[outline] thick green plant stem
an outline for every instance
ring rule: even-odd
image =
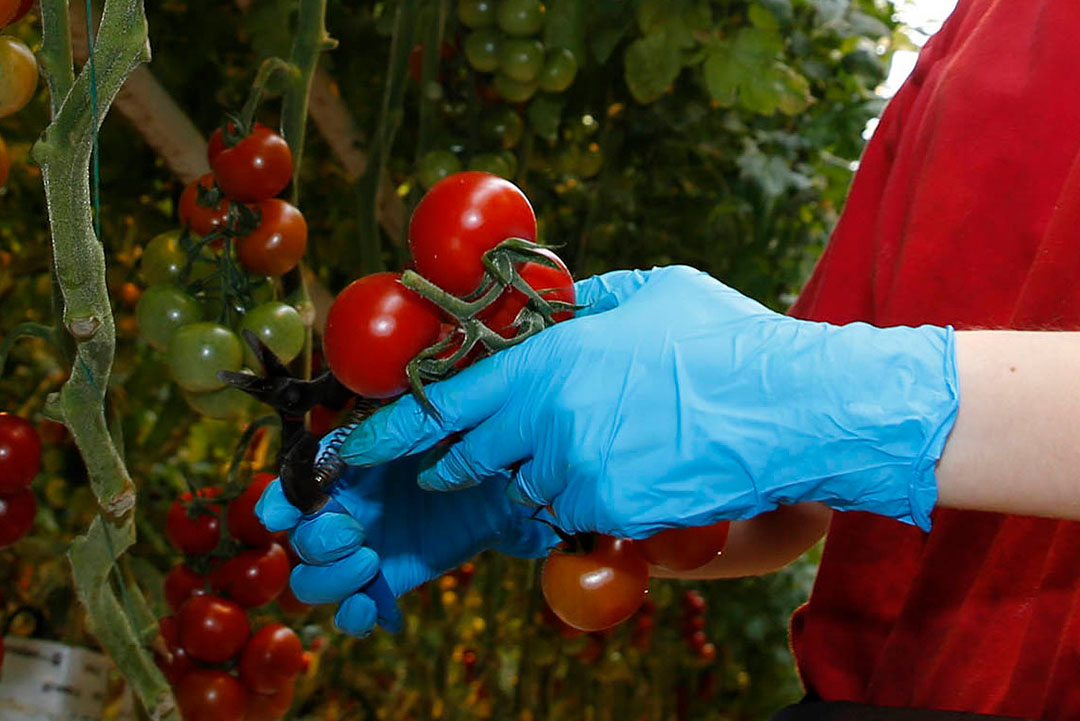
[[[33,157],[40,166],[45,189],[52,241],[54,282],[60,293],[58,324],[74,342],[74,358],[70,376],[61,389],[48,400],[48,413],[66,424],[84,460],[92,487],[102,512],[85,535],[73,541],[69,553],[77,596],[85,607],[89,626],[155,721],[178,721],[179,715],[170,687],[142,642],[150,633],[145,602],[137,586],[120,581],[123,603],[117,597],[109,578],[117,560],[134,542],[133,510],[136,498],[134,486],[106,421],[105,400],[115,352],[115,328],[107,290],[104,246],[94,233],[89,176],[89,167],[94,138],[104,116],[130,72],[149,59],[148,30],[142,0],[105,0],[94,51],[97,114],[93,112],[89,66],[74,77],[67,0],[42,0],[43,42],[40,56],[52,96],[52,122],[33,149]]]

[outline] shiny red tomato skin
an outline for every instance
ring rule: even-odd
[[[0,549],[5,548],[12,545],[27,535],[32,528],[37,508],[36,497],[31,489],[26,489],[10,496],[0,496]]]
[[[178,204],[178,213],[181,224],[187,224],[193,232],[200,235],[207,235],[216,230],[223,227],[227,218],[229,204],[227,200],[221,200],[213,207],[207,207],[197,203],[199,185],[208,190],[214,187],[214,177],[212,173],[207,173],[187,185],[183,191]]]
[[[244,721],[279,721],[285,716],[292,704],[294,693],[294,684],[289,684],[273,694],[249,694],[248,705]]]
[[[282,136],[264,126],[256,125],[252,132],[233,147],[223,147],[210,162],[219,186],[228,198],[240,202],[256,202],[276,196],[287,186],[292,177],[293,163],[290,148]]]
[[[729,534],[730,522],[722,521],[709,526],[685,528],[674,528],[661,531],[648,538],[636,541],[639,552],[649,563],[674,571],[688,571],[703,567],[711,561],[723,550]]]
[[[184,493],[170,506],[166,523],[166,535],[172,544],[183,553],[190,555],[204,555],[214,550],[220,540],[220,506],[210,505],[202,512],[190,518],[188,514],[188,505],[193,499],[192,493]],[[207,499],[215,497],[221,493],[220,488],[206,488],[197,490],[198,498]]]
[[[167,616],[159,620],[159,629],[166,646],[172,658],[165,658],[159,654],[155,654],[155,661],[170,683],[174,685],[195,665],[195,661],[191,658],[179,643],[179,624],[176,616]]]
[[[241,654],[239,666],[240,678],[248,689],[258,694],[272,694],[291,684],[303,668],[303,646],[297,634],[291,628],[279,623],[271,623],[261,628],[253,635]]]
[[[323,350],[327,364],[339,381],[355,393],[372,398],[389,398],[402,394],[408,387],[406,366],[417,354],[437,341],[441,325],[441,312],[437,307],[400,283],[400,274],[387,272],[369,275],[355,281],[338,294],[328,313],[323,339]]]
[[[236,240],[237,258],[251,273],[279,276],[294,268],[303,256],[307,243],[308,228],[303,215],[296,207],[281,199],[271,198],[256,203],[261,218],[258,225],[251,233]]]
[[[222,130],[219,126],[214,130],[209,139],[207,147],[207,157],[208,163],[212,166],[217,157],[226,147]],[[254,128],[257,130],[269,130],[269,128],[261,123],[255,123]],[[231,132],[235,132],[235,125],[230,121],[228,124]]]
[[[553,268],[538,262],[527,262],[519,265],[517,271],[525,282],[547,300],[560,301],[573,304],[576,298],[573,278],[563,262],[554,252],[541,248],[538,252],[556,263],[558,267]],[[489,306],[479,313],[478,317],[490,328],[503,337],[510,338],[516,334],[514,322],[521,311],[527,304],[528,298],[518,290],[510,287]],[[573,318],[574,311],[561,311],[552,315],[556,323]]]
[[[37,432],[33,425],[21,417],[7,413],[0,413],[0,495],[12,495],[28,488],[40,469],[41,455],[41,442]]]
[[[176,686],[176,697],[181,713],[185,721],[243,721],[248,703],[248,693],[241,683],[234,677],[223,670],[196,668],[187,673]]]
[[[465,171],[450,176],[436,183],[419,202],[410,221],[409,232],[409,245],[418,273],[451,294],[464,296],[476,291],[484,276],[482,255],[509,237],[536,240],[536,220],[532,207],[523,192],[514,184],[493,174],[477,171]]]
[[[191,596],[207,593],[207,579],[205,575],[198,573],[182,562],[175,565],[166,576],[164,584],[164,593],[166,601],[172,611],[177,612]]]
[[[245,610],[236,603],[216,596],[210,594],[193,596],[185,603],[178,615],[181,646],[194,658],[209,663],[223,663],[234,657],[244,646],[250,634],[250,624]]]
[[[276,543],[271,543],[268,547],[261,549],[250,549],[242,552],[224,562],[210,573],[210,583],[214,591],[232,599],[245,608],[256,608],[271,602],[287,587],[291,568],[288,557],[282,547]]]
[[[555,550],[545,561],[542,572],[542,590],[547,603],[558,617],[571,627],[588,632],[602,631],[626,620],[641,606],[647,592],[649,573],[648,564],[635,549],[634,542],[597,534],[594,551],[580,555]]]
[[[276,477],[271,473],[256,473],[239,497],[229,503],[226,516],[229,533],[237,540],[249,546],[260,547],[269,545],[273,540],[273,534],[264,527],[255,513],[255,507],[266,488]]]

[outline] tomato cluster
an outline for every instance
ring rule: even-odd
[[[707,663],[714,661],[716,654],[716,648],[714,644],[708,641],[705,631],[705,620],[704,615],[707,605],[704,597],[697,590],[687,590],[683,596],[684,619],[683,634],[688,645],[698,660]]]
[[[174,614],[161,619],[160,628],[164,645],[159,651],[157,662],[175,689],[182,714],[189,721],[274,721],[283,717],[292,702],[294,680],[305,665],[302,643],[294,631],[279,623],[266,624],[252,633],[247,611],[277,601],[282,610],[295,613],[297,600],[286,592],[291,568],[297,562],[275,536],[263,527],[253,508],[274,476],[260,472],[231,500],[217,487],[181,495],[169,509],[165,533],[172,544],[186,557],[167,574],[164,585],[165,600]],[[223,538],[222,525],[227,527],[231,539]]]
[[[11,546],[26,535],[32,527],[37,508],[36,498],[30,486],[39,471],[41,462],[41,441],[34,426],[21,417],[6,413],[0,413],[0,549]]]

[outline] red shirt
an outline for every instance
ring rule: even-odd
[[[793,315],[836,322],[863,320],[882,325],[935,323],[971,327],[1080,329],[1080,0],[963,0],[945,26],[926,46],[911,77],[890,104],[865,153],[840,223]],[[1080,719],[1080,523],[937,509],[931,533],[866,513],[835,513],[813,595],[792,619],[792,643],[806,686],[824,699],[1053,719]]]

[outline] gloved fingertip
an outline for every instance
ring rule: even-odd
[[[432,491],[450,491],[473,487],[479,485],[477,481],[471,478],[450,477],[445,471],[445,465],[441,462],[431,467],[423,470],[417,475],[417,482],[422,489]]]
[[[339,560],[326,565],[299,564],[292,570],[290,584],[296,597],[305,603],[314,605],[325,603],[339,602],[351,595],[370,582],[378,572],[380,563],[378,555],[370,548],[362,547]]]
[[[288,530],[294,527],[302,519],[302,513],[286,499],[280,480],[274,480],[264,491],[255,508],[255,513],[264,526],[271,532],[276,532]]]
[[[336,627],[344,633],[356,637],[364,637],[371,633],[377,621],[377,612],[375,602],[364,594],[358,593],[344,599],[335,615],[334,622]]]
[[[380,462],[377,440],[378,434],[376,428],[378,412],[362,423],[346,437],[339,450],[339,456],[349,464],[362,466],[371,465]]]
[[[304,562],[316,565],[323,565],[339,560],[362,546],[365,536],[363,527],[349,515],[338,513],[325,513],[312,519],[301,522],[291,533],[290,540],[295,550]]]

